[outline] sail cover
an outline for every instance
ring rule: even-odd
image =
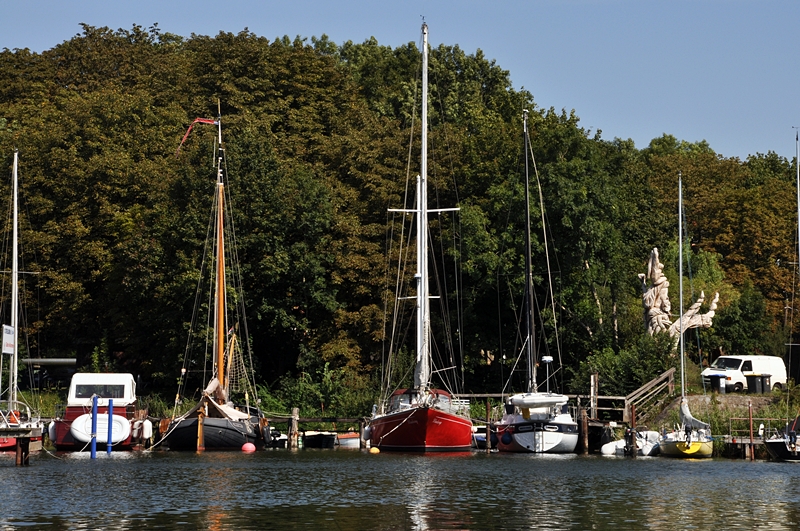
[[[683,398],[681,403],[680,410],[680,420],[682,424],[687,427],[694,429],[708,429],[710,425],[699,420],[693,417],[689,409],[687,400]]]

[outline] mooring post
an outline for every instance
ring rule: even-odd
[[[298,430],[299,408],[294,407],[296,408],[292,408],[291,424],[290,425],[289,442],[290,448],[294,449],[298,447]]]
[[[491,451],[491,436],[490,413],[491,411],[490,400],[491,399],[487,398],[486,403],[486,431],[485,435],[486,439],[486,448],[485,450],[488,455]]]
[[[636,458],[638,453],[637,439],[636,434],[636,406],[634,402],[631,405],[631,457]]]
[[[752,401],[748,401],[749,421],[750,451],[750,460],[753,461],[754,459],[754,453],[753,430],[752,407]]]
[[[23,466],[23,461],[22,438],[17,437],[16,442],[16,453],[15,466]]]
[[[29,451],[30,437],[17,437],[16,442],[16,458],[15,462],[16,466],[29,466]]]
[[[197,430],[197,452],[201,452],[205,451],[204,438],[204,422],[205,412],[202,406],[198,411]]]
[[[110,455],[112,451],[113,439],[113,399],[109,399],[108,408],[108,419],[107,442],[107,455]]]
[[[589,450],[588,435],[588,417],[586,408],[581,408],[580,413],[581,424],[580,425],[582,445],[582,454],[584,455],[588,454]]]
[[[95,393],[92,398],[92,413],[91,434],[90,449],[91,459],[96,459],[97,420],[98,408],[98,397]]]

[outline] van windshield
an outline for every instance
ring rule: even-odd
[[[723,357],[719,357],[712,363],[711,367],[715,368],[724,369],[732,369],[734,370],[739,368],[743,360],[737,358]]]

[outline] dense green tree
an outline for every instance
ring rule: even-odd
[[[24,294],[39,300],[40,310],[27,322],[36,352],[54,356],[76,355],[87,368],[101,351],[109,366],[142,375],[144,383],[167,390],[178,374],[194,297],[215,176],[211,165],[214,131],[198,127],[175,157],[182,136],[194,118],[222,116],[246,301],[264,400],[356,415],[376,396],[387,328],[393,313],[387,272],[397,269],[400,232],[393,229],[389,208],[413,208],[413,182],[420,165],[420,52],[413,42],[393,49],[374,40],[337,46],[326,37],[270,40],[247,31],[181,38],[154,27],[113,30],[84,25],[80,34],[48,51],[6,50],[0,51],[0,153],[7,169],[14,148],[20,149],[26,269],[39,273],[26,279]],[[774,350],[786,333],[786,300],[793,290],[795,221],[793,165],[773,153],[740,159],[719,156],[706,142],[689,143],[665,134],[640,151],[630,140],[604,138],[581,127],[577,113],[538,108],[531,93],[513,88],[510,74],[479,51],[469,54],[456,45],[438,45],[430,53],[429,196],[433,207],[461,207],[459,214],[431,218],[439,291],[451,315],[437,314],[437,344],[457,343],[450,360],[462,366],[465,386],[471,392],[496,392],[508,377],[521,345],[519,329],[524,277],[524,225],[522,111],[530,112],[533,256],[537,306],[537,349],[557,356],[566,368],[556,372],[557,385],[581,390],[590,369],[607,371],[604,381],[621,393],[670,363],[659,340],[643,339],[639,280],[651,248],[660,247],[674,281],[678,172],[683,178],[694,287],[722,292],[714,329],[701,332],[702,352]],[[402,346],[404,370],[413,352]]]

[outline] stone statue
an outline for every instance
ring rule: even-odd
[[[671,306],[668,294],[669,283],[663,273],[663,265],[659,260],[658,249],[654,248],[651,252],[650,258],[647,264],[647,274],[638,274],[641,283],[645,325],[651,335],[657,332],[668,331],[671,337],[677,338],[680,333],[681,319],[671,322]],[[718,292],[712,301],[708,312],[704,314],[698,314],[700,308],[705,299],[703,292],[693,305],[683,315],[683,330],[700,327],[707,328],[711,327],[719,296]],[[650,285],[646,284],[649,277]]]

